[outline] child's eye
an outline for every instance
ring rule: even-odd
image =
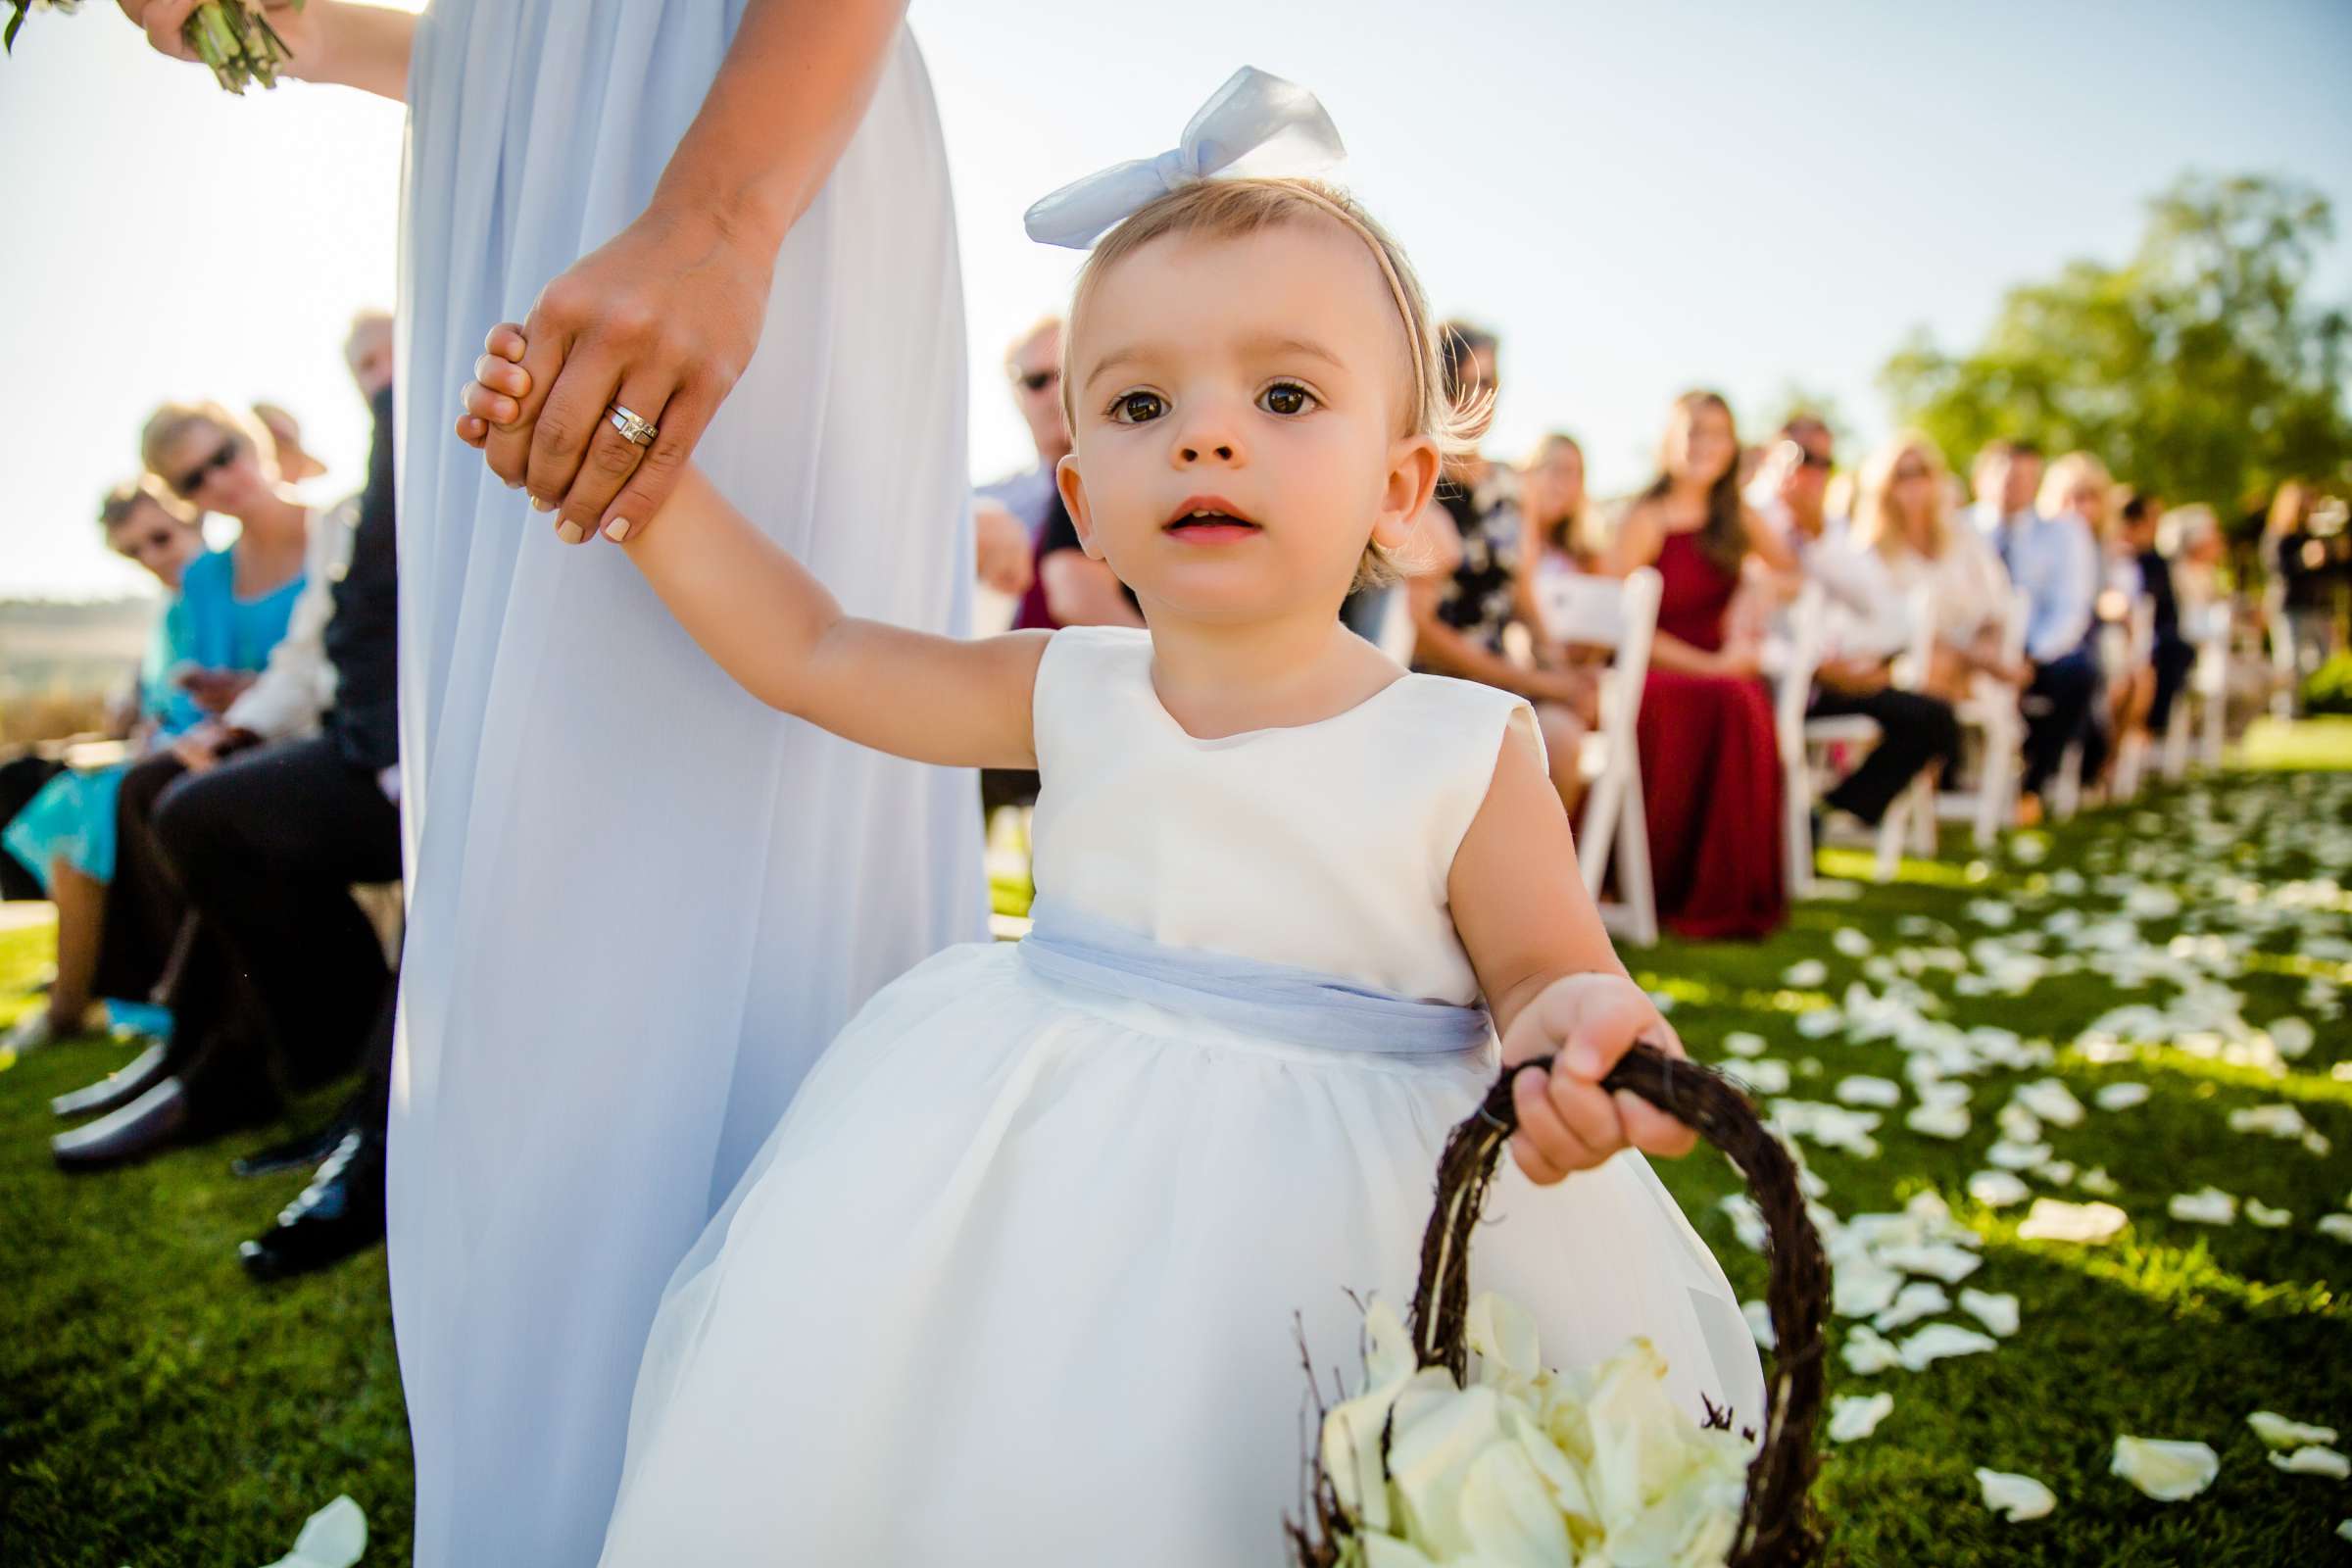
[[[1281,416],[1298,416],[1308,412],[1316,403],[1314,395],[1297,383],[1277,382],[1261,393],[1257,403],[1268,412]]]
[[[1156,394],[1148,392],[1129,392],[1114,399],[1108,412],[1114,422],[1141,423],[1159,417],[1165,411],[1164,401]]]

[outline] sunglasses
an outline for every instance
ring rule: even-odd
[[[1024,391],[1034,394],[1043,391],[1059,380],[1060,372],[1057,368],[1043,370],[1014,373],[1014,380]]]
[[[132,540],[118,547],[119,553],[128,559],[141,561],[148,555],[163,551],[173,545],[177,537],[177,530],[169,528],[161,528],[140,538]]]
[[[240,445],[236,438],[231,437],[224,440],[210,458],[172,481],[172,490],[184,499],[191,499],[211,474],[227,466],[239,456]]]

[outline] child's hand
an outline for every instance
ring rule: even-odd
[[[463,389],[462,403],[466,412],[457,421],[456,434],[468,445],[482,451],[493,426],[509,426],[520,418],[520,400],[528,395],[532,379],[521,367],[525,344],[520,326],[508,321],[493,328],[486,339],[484,354],[475,362],[474,376]],[[519,481],[509,479],[510,487],[519,488]]]
[[[1575,1171],[1595,1167],[1629,1146],[1655,1154],[1678,1156],[1691,1150],[1697,1137],[1690,1128],[1630,1093],[1610,1094],[1599,1087],[1599,1081],[1639,1040],[1675,1057],[1685,1054],[1678,1037],[1641,988],[1619,974],[1589,973],[1565,976],[1546,987],[1513,1019],[1501,1046],[1505,1064],[1524,1062],[1548,1054],[1555,1058],[1549,1074],[1533,1068],[1515,1074],[1512,1089],[1519,1126],[1510,1143],[1515,1160],[1539,1184],[1556,1183]]]

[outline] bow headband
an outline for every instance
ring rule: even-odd
[[[1025,215],[1025,228],[1032,240],[1064,248],[1089,249],[1103,233],[1147,204],[1189,183],[1222,173],[1237,177],[1304,176],[1327,171],[1345,158],[1345,146],[1327,114],[1312,92],[1251,67],[1243,67],[1217,90],[1186,125],[1179,147],[1152,158],[1124,162],[1065,185],[1034,204]]]

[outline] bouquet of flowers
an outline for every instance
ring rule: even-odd
[[[240,95],[248,83],[258,81],[266,88],[275,86],[279,68],[292,54],[269,22],[261,0],[208,0],[188,16],[181,33],[191,52],[211,68],[223,88]],[[0,46],[13,54],[14,41],[30,10],[74,12],[81,0],[4,0],[13,11],[0,37]],[[305,0],[288,0],[299,11]]]
[[[1604,1082],[1633,1091],[1692,1126],[1741,1169],[1768,1223],[1769,1304],[1778,1348],[1761,1437],[1731,1431],[1732,1411],[1713,1411],[1703,1426],[1675,1405],[1664,1387],[1665,1361],[1642,1339],[1593,1370],[1565,1373],[1544,1370],[1531,1316],[1493,1294],[1468,1300],[1468,1243],[1515,1117],[1507,1072],[1446,1145],[1409,1325],[1377,1300],[1366,1311],[1365,1378],[1357,1394],[1321,1412],[1320,1442],[1308,1464],[1307,1523],[1289,1530],[1299,1568],[1436,1568],[1536,1563],[1551,1568],[1786,1568],[1809,1562],[1820,1545],[1806,1500],[1816,1461],[1811,1438],[1823,1396],[1824,1321],[1830,1298],[1829,1262],[1804,1205],[1793,1161],[1736,1087],[1709,1069],[1638,1046]]]

